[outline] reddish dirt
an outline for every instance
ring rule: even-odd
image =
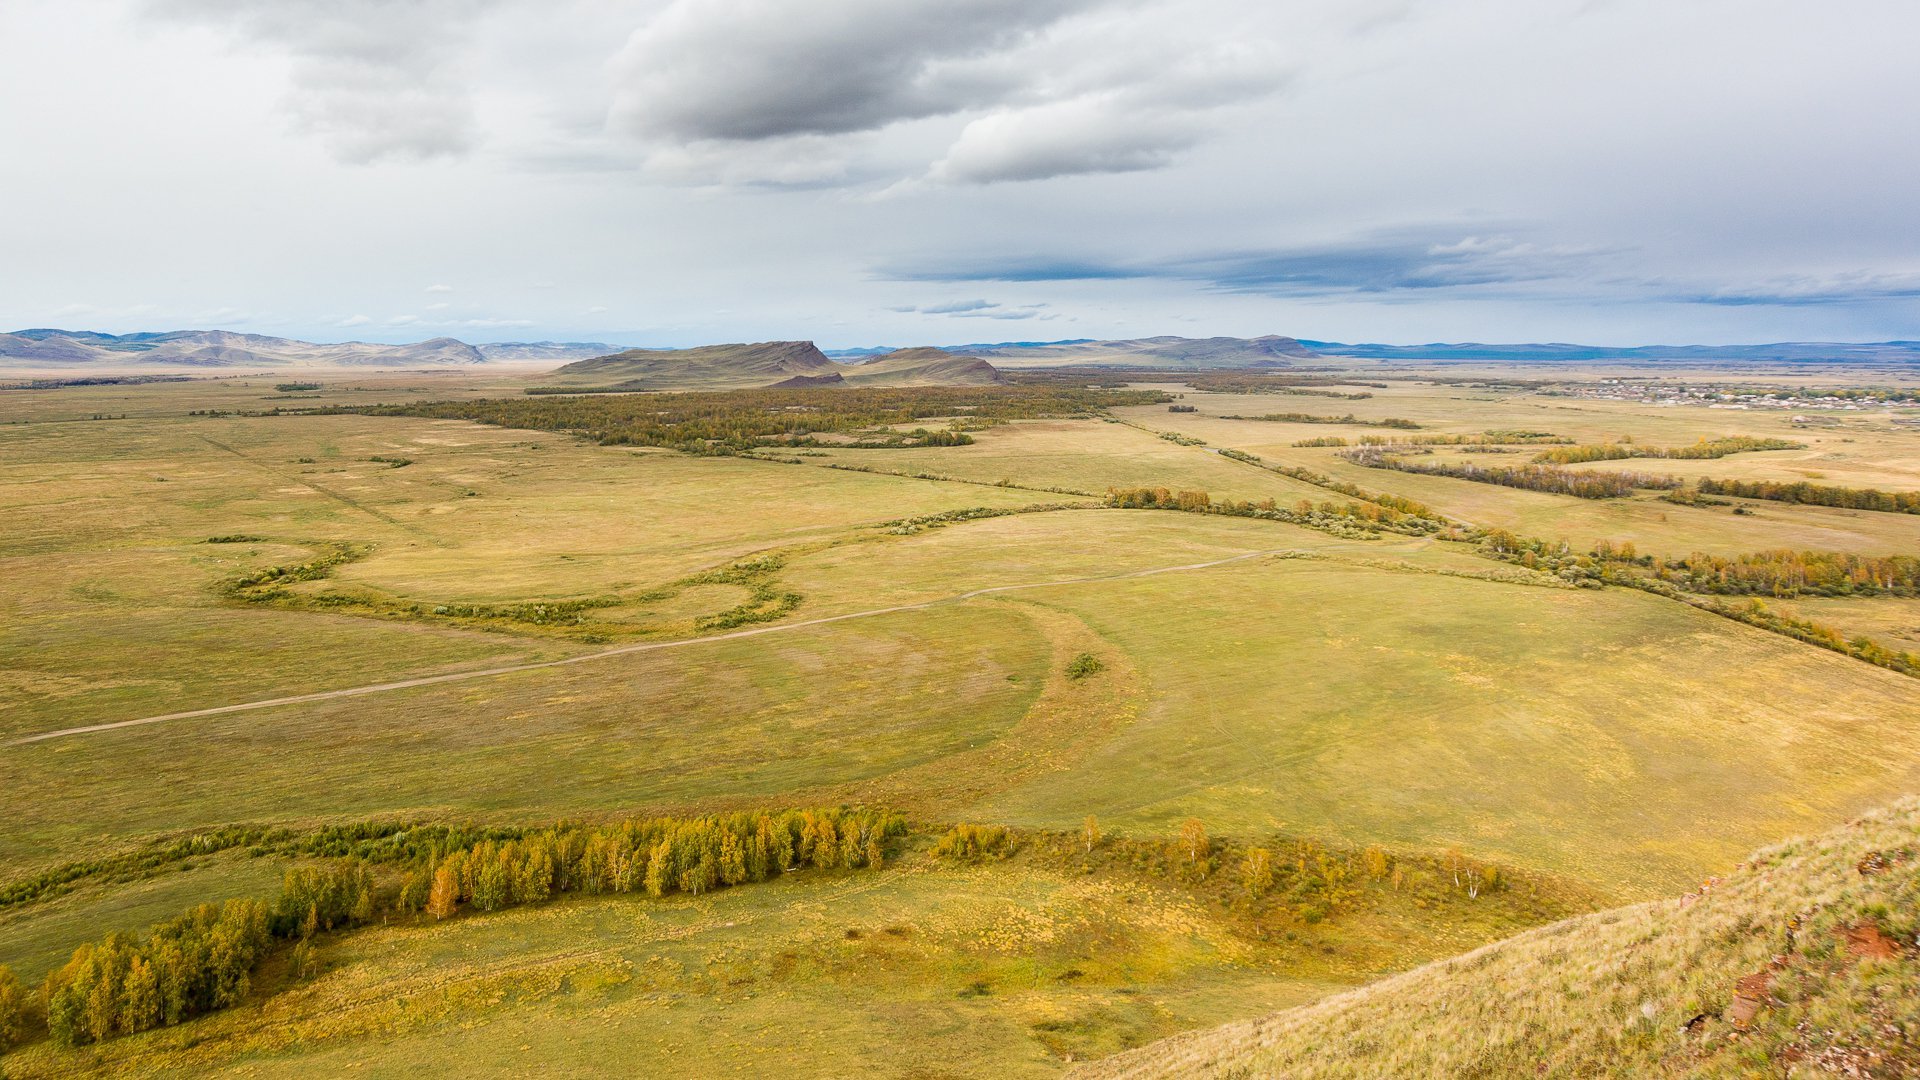
[[[1885,935],[1876,925],[1864,923],[1845,930],[1848,955],[1854,959],[1889,959],[1900,955],[1901,947],[1898,941]]]
[[[1772,970],[1764,970],[1755,974],[1744,977],[1736,982],[1734,999],[1726,1014],[1728,1019],[1737,1030],[1745,1030],[1766,1003],[1774,978]]]

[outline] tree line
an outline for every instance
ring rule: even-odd
[[[1805,444],[1782,439],[1745,436],[1728,436],[1714,439],[1700,438],[1695,444],[1679,447],[1655,447],[1635,445],[1628,441],[1561,447],[1542,452],[1533,459],[1536,463],[1564,465],[1598,461],[1640,458],[1695,459],[1716,459],[1742,452],[1793,449],[1805,449]]]
[[[262,853],[300,853],[333,858],[332,865],[291,867],[275,900],[242,899],[199,905],[139,936],[119,932],[80,947],[32,993],[0,966],[0,1052],[39,1023],[60,1046],[78,1046],[172,1024],[236,1004],[249,996],[258,964],[275,950],[290,949],[295,971],[309,967],[314,936],[395,915],[449,918],[465,908],[488,913],[569,893],[699,894],[804,869],[851,870],[883,867],[908,831],[904,819],[889,812],[845,807],[636,820],[604,825],[566,823],[540,829],[373,825],[335,827],[279,845],[263,830],[224,830],[216,843],[190,843],[190,853],[247,845]],[[396,864],[403,872],[397,888],[383,888],[374,867]],[[14,888],[15,896],[48,894],[51,882],[34,889]]]
[[[1698,553],[1677,559],[1640,555],[1631,543],[1615,544],[1602,540],[1594,549],[1595,557],[1604,562],[1642,568],[1650,576],[1693,592],[1738,595],[1762,594],[1784,599],[1805,595],[1829,597],[1858,596],[1920,596],[1920,557],[1901,555],[1875,557],[1843,552],[1769,550],[1730,557]]]
[[[959,429],[1006,420],[1095,415],[1115,406],[1163,403],[1173,399],[1162,392],[1107,389],[1068,384],[1044,383],[965,387],[878,387],[542,396],[366,406],[330,406],[308,412],[414,416],[466,420],[508,427],[569,432],[609,445],[655,446],[699,453],[735,454],[758,447],[827,445],[813,437],[820,434],[866,434],[868,443],[883,447],[962,445],[971,441]],[[953,431],[908,435],[891,431],[891,427],[936,418],[965,418]]]
[[[1850,636],[1833,626],[1779,612],[1753,597],[1745,605],[1727,605],[1709,598],[1713,594],[1750,595],[1764,591],[1783,598],[1799,595],[1916,595],[1913,558],[1904,556],[1877,558],[1834,553],[1776,551],[1729,558],[1698,554],[1674,561],[1639,554],[1631,543],[1600,542],[1592,552],[1577,552],[1564,540],[1549,542],[1499,529],[1482,529],[1472,535],[1483,553],[1490,557],[1550,573],[1581,587],[1599,587],[1610,584],[1639,589],[1715,614],[1911,676],[1920,676],[1920,654],[1891,649],[1863,635]]]
[[[1714,495],[1861,510],[1912,514],[1920,513],[1920,492],[1889,492],[1880,490],[1819,485],[1802,481],[1790,482],[1755,480],[1721,480],[1703,478],[1695,485],[1700,495]]]
[[[1171,510],[1282,521],[1349,538],[1364,539],[1383,531],[1412,535],[1426,535],[1441,530],[1443,523],[1375,503],[1338,503],[1327,499],[1317,504],[1304,498],[1290,508],[1282,507],[1270,498],[1256,502],[1214,499],[1204,491],[1141,487],[1109,489],[1107,505],[1114,508]]]
[[[943,835],[933,848],[935,857],[961,864],[995,863],[1018,855],[1086,873],[1102,867],[1177,882],[1224,906],[1258,918],[1305,924],[1315,924],[1361,904],[1369,888],[1410,894],[1421,904],[1473,901],[1488,893],[1511,891],[1517,879],[1496,865],[1450,851],[1428,856],[1395,855],[1375,845],[1360,849],[1336,847],[1311,838],[1276,836],[1253,842],[1213,837],[1202,819],[1187,817],[1170,836],[1133,837],[1112,835],[1090,814],[1079,829],[1070,831],[1015,829],[997,825],[959,824]]]
[[[1521,430],[1496,430],[1478,434],[1429,434],[1406,436],[1362,436],[1357,440],[1359,445],[1389,447],[1404,446],[1490,446],[1571,443],[1571,439],[1548,432]]]
[[[1674,477],[1635,472],[1615,471],[1594,472],[1569,470],[1547,465],[1480,465],[1472,463],[1415,462],[1372,446],[1338,452],[1343,459],[1369,468],[1388,469],[1417,474],[1442,476],[1510,487],[1592,499],[1625,497],[1640,488],[1671,489],[1681,485]]]
[[[1220,456],[1249,464],[1397,512],[1408,517],[1423,518],[1434,523],[1436,528],[1447,524],[1446,519],[1435,510],[1415,500],[1388,493],[1373,492],[1353,484],[1335,479],[1302,467],[1268,463],[1258,456],[1247,452],[1231,449],[1221,449]]]
[[[1421,426],[1414,421],[1402,418],[1360,419],[1349,413],[1341,416],[1334,416],[1294,412],[1285,412],[1253,416],[1235,415],[1223,415],[1222,419],[1317,424],[1338,424],[1411,430],[1417,429]]]

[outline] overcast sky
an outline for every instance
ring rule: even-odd
[[[1273,333],[1340,341],[1569,340],[1609,344],[1920,338],[1920,10],[1913,0],[504,0],[5,0],[0,13],[0,330],[45,325],[115,331],[216,327],[325,340],[589,340],[639,345],[809,337],[829,346]]]

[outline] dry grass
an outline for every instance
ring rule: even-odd
[[[1728,877],[1684,897],[1580,917],[1261,1021],[1178,1037],[1083,1069],[1075,1075],[1087,1078],[1373,1077],[1812,1076],[1906,1077],[1920,1067],[1920,801],[1910,800],[1832,832],[1761,852]],[[1732,1020],[1736,987],[1746,978],[1771,974],[1770,987],[1753,993],[1763,1006],[1747,1031]]]

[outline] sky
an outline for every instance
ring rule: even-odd
[[[1279,334],[1345,342],[1570,341],[1611,344],[1920,339],[1920,4],[1902,0],[927,0],[6,0],[0,22],[0,330],[45,326],[111,331],[218,328],[319,340],[571,340],[658,346],[804,337],[829,348],[1084,338]]]

